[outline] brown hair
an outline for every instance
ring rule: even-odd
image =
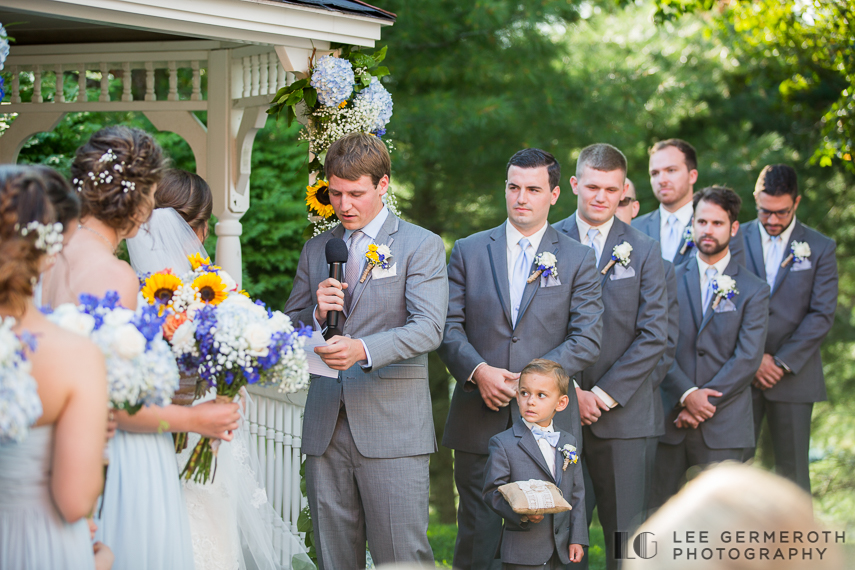
[[[649,150],[649,155],[653,155],[654,153],[667,147],[674,147],[681,151],[684,155],[685,162],[689,171],[697,169],[697,154],[695,148],[689,143],[681,139],[673,138],[661,141],[654,144]]]
[[[532,168],[546,167],[550,187],[550,191],[560,184],[561,167],[558,161],[551,153],[535,148],[527,148],[517,152],[510,158],[506,168],[506,173],[512,165],[521,168]]]
[[[696,210],[700,201],[706,201],[717,205],[727,212],[731,223],[737,221],[738,216],[741,206],[742,200],[732,189],[721,186],[710,186],[693,195],[693,208]]]
[[[520,374],[520,378],[528,374],[538,374],[546,376],[551,376],[555,379],[560,395],[567,395],[569,388],[569,376],[560,364],[550,360],[544,359],[534,359],[525,366]]]
[[[81,199],[81,217],[93,216],[118,231],[126,231],[145,222],[153,206],[152,189],[160,180],[166,161],[160,147],[151,135],[140,129],[117,125],[104,128],[93,134],[89,141],[78,149],[71,167],[73,182],[77,188]],[[114,154],[116,159],[109,159],[110,153]]]
[[[755,196],[761,192],[764,192],[771,196],[775,196],[790,195],[795,202],[799,194],[798,185],[798,181],[796,172],[791,166],[783,164],[766,165],[761,172],[756,183],[754,192]]]
[[[63,231],[66,231],[70,225],[78,220],[80,216],[80,200],[68,181],[58,172],[50,167],[39,165],[32,166],[42,177],[46,184],[46,188],[47,196],[54,208],[57,222],[61,223],[63,227]]]
[[[213,204],[212,194],[209,186],[205,180],[196,174],[178,169],[168,169],[164,173],[162,178],[155,191],[155,208],[172,208],[177,211],[193,230],[206,229],[212,214]]]
[[[625,156],[620,150],[613,146],[605,143],[597,143],[586,147],[582,150],[577,160],[576,173],[577,178],[581,177],[586,166],[595,170],[603,172],[611,172],[617,170],[621,170],[625,175],[627,171],[627,162]]]
[[[385,145],[377,136],[363,133],[351,133],[343,137],[332,144],[327,152],[324,164],[324,171],[328,181],[332,175],[350,181],[358,180],[365,175],[370,176],[374,186],[378,185],[383,176],[391,176],[391,160]]]
[[[36,169],[32,167],[13,165],[2,165],[0,169],[0,304],[10,307],[15,314],[23,314],[26,309],[27,300],[33,296],[35,285],[40,275],[41,261],[45,253],[36,247],[37,232],[31,232],[24,237],[20,230],[33,221],[43,224],[55,223],[55,211],[47,195],[46,182]]]

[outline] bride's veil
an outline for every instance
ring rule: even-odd
[[[153,211],[150,220],[140,228],[136,236],[126,240],[131,264],[134,270],[141,275],[153,273],[169,268],[177,275],[183,275],[192,269],[187,257],[199,252],[203,258],[208,257],[204,247],[193,230],[177,211],[171,208],[158,208]]]

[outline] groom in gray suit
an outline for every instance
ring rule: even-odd
[[[347,135],[329,147],[324,166],[330,182],[329,199],[341,224],[308,241],[301,254],[292,292],[284,310],[294,322],[312,323],[316,330],[324,330],[330,311],[343,311],[341,333],[315,349],[327,365],[340,371],[337,378],[313,377],[305,407],[302,452],[306,454],[307,497],[311,511],[320,569],[353,570],[364,568],[366,539],[375,563],[413,562],[433,566],[433,555],[427,539],[429,484],[429,454],[436,450],[428,380],[427,353],[439,346],[445,321],[448,291],[443,242],[437,235],[399,219],[381,201],[389,183],[391,164],[385,145],[375,136],[364,134]],[[324,247],[331,238],[345,239],[349,250],[344,283],[330,278]],[[365,256],[371,243],[391,249],[389,267],[368,267]]]
[[[693,146],[684,140],[673,138],[658,142],[649,149],[649,172],[651,185],[655,196],[660,203],[660,208],[634,219],[632,225],[647,235],[660,242],[663,258],[679,266],[695,256],[696,246],[693,241],[687,238],[691,225],[693,209],[693,188],[698,178],[698,169],[697,153]],[[741,231],[737,230],[737,235],[730,241],[730,253],[737,263],[745,265],[744,243]]]
[[[734,260],[728,249],[729,240],[736,233],[741,200],[731,189],[713,186],[705,189],[694,197],[694,232],[698,240],[698,255],[677,269],[680,334],[676,357],[662,385],[666,403],[665,435],[661,439],[657,454],[652,503],[657,508],[679,489],[688,468],[726,460],[741,460],[746,450],[754,445],[754,429],[750,385],[760,364],[766,335],[769,301],[769,286]]]
[[[834,241],[796,220],[796,210],[800,201],[796,171],[792,167],[780,164],[766,166],[759,175],[754,192],[758,214],[757,219],[746,224],[745,233],[748,262],[747,268],[772,287],[769,311],[769,329],[762,361],[753,383],[755,438],[759,437],[762,420],[767,417],[774,449],[776,472],[792,480],[810,492],[808,457],[813,403],[827,399],[820,348],[833,323],[837,303],[838,275]]]
[[[654,396],[650,377],[666,349],[668,313],[665,273],[658,242],[614,217],[625,191],[626,159],[618,149],[608,144],[594,144],[581,150],[571,184],[578,199],[576,213],[555,225],[559,231],[593,249],[597,256],[603,303],[603,346],[597,362],[576,375],[576,390],[583,428],[583,463],[589,475],[606,541],[607,569],[617,569],[613,539],[615,531],[631,532],[640,524],[645,505],[647,464],[647,438],[656,435]],[[593,513],[594,501],[588,500],[588,521]]]
[[[552,155],[539,149],[525,149],[515,154],[508,163],[505,195],[509,220],[498,227],[456,241],[449,262],[449,302],[445,334],[439,353],[457,382],[442,444],[455,450],[455,482],[459,493],[458,530],[453,566],[462,570],[496,567],[502,520],[482,499],[489,438],[509,428],[520,415],[515,396],[519,372],[534,358],[544,358],[561,364],[570,375],[595,363],[600,350],[602,303],[594,252],[555,230],[547,221],[550,206],[555,204],[559,196],[560,165]],[[568,407],[553,418],[557,429],[573,434],[581,447],[581,424],[573,390]]]

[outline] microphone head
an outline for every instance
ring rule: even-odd
[[[348,259],[348,249],[345,241],[339,238],[332,238],[325,244],[325,254],[327,263],[331,264],[334,263],[346,263]]]

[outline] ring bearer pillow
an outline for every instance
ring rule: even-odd
[[[560,489],[554,483],[531,479],[527,481],[512,482],[498,487],[499,492],[507,501],[515,513],[522,515],[534,515],[553,514],[571,510],[571,507],[564,498]]]

